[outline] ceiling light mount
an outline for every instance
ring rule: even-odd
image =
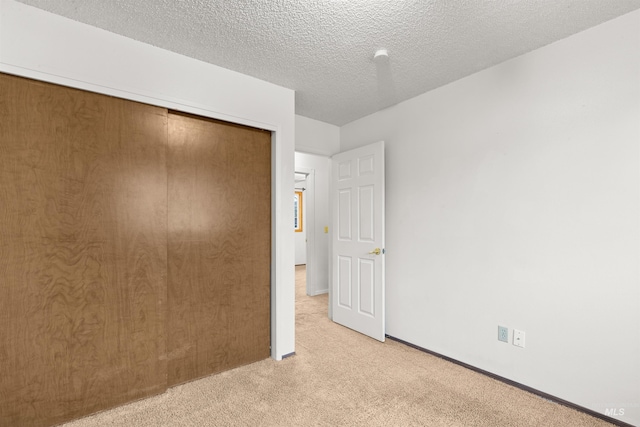
[[[373,58],[375,62],[376,61],[381,61],[388,60],[388,56],[389,57],[387,49],[378,49],[375,53]]]

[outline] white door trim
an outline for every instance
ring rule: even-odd
[[[306,293],[310,296],[314,296],[318,294],[317,289],[317,269],[318,263],[316,247],[316,241],[315,218],[316,214],[315,203],[315,170],[301,167],[295,167],[295,173],[301,173],[306,175],[306,183],[303,195],[304,205],[303,216],[304,214],[303,225],[305,227],[306,239]]]

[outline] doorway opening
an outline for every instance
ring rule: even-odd
[[[317,264],[315,246],[315,175],[314,170],[300,167],[295,167],[295,192],[302,192],[301,205],[301,232],[295,231],[295,255],[296,275],[298,275],[298,266],[304,266],[306,288],[306,294],[312,296],[317,294],[317,285],[316,270]]]

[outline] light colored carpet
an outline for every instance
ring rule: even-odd
[[[582,426],[611,426],[606,422],[551,402],[464,368],[390,340],[380,343],[331,322],[327,317],[327,296],[307,297],[304,291],[304,267],[296,267],[296,355],[280,362],[269,359],[170,389],[166,393],[65,424],[66,427],[109,426],[420,426]]]

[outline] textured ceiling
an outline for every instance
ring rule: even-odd
[[[18,0],[24,3],[140,41],[296,90],[296,114],[337,125],[341,125],[537,48],[636,9],[640,8],[640,0],[260,0]],[[388,61],[373,61],[373,53],[380,48],[385,48],[390,52]]]

